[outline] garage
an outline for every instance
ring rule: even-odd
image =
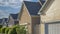
[[[59,22],[55,22],[53,23],[46,23],[45,26],[45,34],[60,34],[60,23]]]

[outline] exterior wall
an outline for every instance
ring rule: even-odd
[[[32,31],[33,29],[33,34],[40,34],[40,26],[41,25],[37,24],[32,27],[33,28]]]
[[[43,24],[45,22],[46,23],[47,22],[60,20],[60,3],[59,5],[60,1],[60,0],[55,0],[48,10],[47,9],[46,15],[41,15],[41,19]]]
[[[20,24],[23,23],[31,23],[31,17],[29,16],[27,8],[26,8],[24,4],[22,11],[22,13],[20,19]]]
[[[39,27],[40,21],[40,17],[39,16],[36,16],[31,18],[32,20],[32,30],[33,34],[40,34],[39,32],[40,28],[39,30],[40,25]]]
[[[14,21],[12,17],[10,15],[8,25],[8,26],[12,27],[10,26],[14,25]]]
[[[38,16],[33,17],[31,18],[32,20],[32,24],[40,24],[40,17]]]
[[[41,23],[40,26],[40,34],[45,34],[45,24]]]
[[[41,17],[41,23],[42,23],[40,27],[41,29],[41,34],[45,34],[44,30],[45,32],[45,25],[43,24],[47,23],[51,23],[52,22],[53,23],[55,21],[60,21],[60,3],[59,5],[60,1],[60,0],[55,0],[48,10],[46,11],[45,15],[40,15]]]
[[[28,29],[28,34],[32,34],[31,27],[31,18],[29,14],[28,15],[28,11],[25,5],[24,4],[22,11],[22,13],[20,17],[19,24],[22,24],[27,23]]]

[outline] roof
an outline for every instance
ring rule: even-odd
[[[6,22],[8,21],[8,18],[5,18],[3,19],[5,23]]]
[[[39,15],[36,13],[38,13],[41,7],[40,3],[38,2],[36,2],[24,1],[25,4],[27,9],[28,9],[28,10],[31,16],[32,15]]]
[[[42,4],[43,5],[46,0],[40,0]]]
[[[0,23],[2,23],[3,19],[0,19]]]
[[[46,1],[42,6],[41,10],[37,13],[39,14],[45,14],[46,11],[47,13],[47,11],[50,7],[54,0],[44,0],[42,1]]]
[[[18,18],[18,14],[10,14],[10,15],[13,19],[17,19]]]

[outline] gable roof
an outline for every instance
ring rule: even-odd
[[[36,2],[24,1],[26,8],[27,8],[30,15],[39,15],[37,14],[41,7],[41,6],[39,2]]]
[[[45,2],[42,6],[42,7],[38,13],[39,14],[45,14],[45,13],[50,7],[54,0],[45,0]]]
[[[18,19],[18,14],[10,14],[10,16],[14,19]]]
[[[2,23],[3,19],[0,19],[0,23]]]

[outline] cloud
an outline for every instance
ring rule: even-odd
[[[0,0],[0,6],[6,6],[14,8],[16,7],[20,7],[20,2],[15,0],[11,0],[7,1]]]
[[[0,18],[7,17],[8,17],[9,13],[8,11],[0,10]]]
[[[0,7],[1,9],[0,9],[0,18],[3,18],[3,17],[8,17],[10,13],[12,13],[13,12],[14,13],[14,12],[17,12],[18,10],[15,10],[16,9],[20,8],[22,4],[21,3],[23,2],[23,0],[0,0]],[[31,0],[24,0],[24,1],[31,1]],[[10,9],[6,7],[10,7]],[[3,7],[5,7],[4,9]],[[6,10],[6,9],[8,9]],[[2,8],[1,7],[2,7]],[[12,8],[12,9],[11,9]],[[14,9],[14,10],[13,9]],[[19,10],[20,10],[20,9]]]
[[[30,0],[20,0],[20,2],[27,1],[32,1]]]
[[[30,0],[0,0],[0,6],[7,6],[13,8],[20,8],[21,7],[21,3],[24,1],[32,1]]]

